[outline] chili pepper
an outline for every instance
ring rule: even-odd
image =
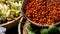
[[[32,0],[28,1],[28,2],[24,9],[25,9],[26,13],[25,12],[26,17],[27,17],[33,21],[34,22],[36,23],[45,25],[45,24],[49,25],[54,24],[58,21],[60,20],[59,16],[60,18],[60,2],[57,0],[53,0],[52,2],[48,0],[49,1],[45,0]],[[31,18],[32,18],[33,19],[31,19]]]

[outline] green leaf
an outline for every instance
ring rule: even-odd
[[[59,31],[57,27],[53,25],[51,25],[48,30],[50,34],[57,34]]]
[[[0,15],[6,17],[6,14],[5,14]]]
[[[35,32],[31,31],[29,31],[28,34],[35,34]]]
[[[60,31],[60,26],[59,28],[59,33]]]
[[[41,34],[48,34],[48,29],[41,29],[40,33],[41,31]]]
[[[32,29],[31,25],[28,25],[28,28],[27,26],[28,30],[32,31]]]

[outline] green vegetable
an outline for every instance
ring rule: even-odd
[[[57,27],[53,25],[51,25],[48,29],[49,34],[57,34],[59,31]]]
[[[50,25],[48,29],[43,29],[39,32],[41,32],[41,34],[58,34],[60,30],[60,28],[58,29],[59,28],[53,25],[51,25],[51,27]]]
[[[28,34],[35,34],[35,32],[31,31],[29,31]]]
[[[20,9],[22,6],[21,2],[17,3],[16,1],[15,3],[11,3],[11,10],[17,13],[21,12],[20,11]]]
[[[39,32],[41,32],[41,34],[48,34],[48,29],[43,29]]]
[[[10,21],[20,16],[22,4],[21,2],[23,1],[19,0],[0,0],[0,23],[2,23],[6,21]]]
[[[28,25],[28,28],[27,26],[28,30],[32,31],[32,29],[31,25]]]
[[[59,33],[60,31],[60,26],[59,28]]]

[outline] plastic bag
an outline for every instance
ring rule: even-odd
[[[0,27],[0,34],[5,34],[6,30],[6,28],[2,27]]]

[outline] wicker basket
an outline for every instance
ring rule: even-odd
[[[41,27],[49,27],[51,25],[44,25],[35,23],[29,19],[29,18],[24,15],[27,19],[28,21],[34,25]],[[25,15],[26,11],[25,13],[24,9],[26,5],[29,0],[23,0],[22,5],[22,11]],[[60,20],[59,22],[57,22],[53,25],[59,25],[60,24]]]
[[[18,26],[18,34],[21,34],[21,23],[23,19],[24,18],[22,18],[19,23]]]
[[[18,28],[18,34],[22,34],[21,33],[20,27],[21,23],[19,23]]]
[[[29,21],[25,21],[27,22],[23,22],[23,24],[21,23],[19,23],[18,28],[18,34],[28,34],[28,31],[27,26],[30,24]]]
[[[19,17],[18,17],[13,20],[6,23],[0,24],[0,26],[4,27],[8,29],[9,29],[17,25],[18,25],[19,21],[20,19],[21,21],[23,14],[22,16],[22,12]]]

